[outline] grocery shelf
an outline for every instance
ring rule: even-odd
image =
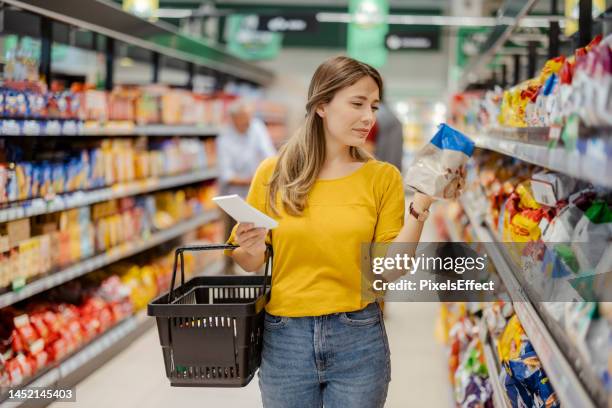
[[[207,40],[192,38],[181,34],[175,26],[161,21],[153,22],[140,18],[123,10],[121,6],[107,0],[3,0],[3,3],[82,29],[103,35],[133,46],[154,52],[169,58],[192,64],[196,66],[211,69],[266,86],[274,80],[274,72],[228,53],[225,49]]]
[[[19,202],[9,207],[0,209],[0,223],[28,217],[76,208],[110,200],[186,185],[216,178],[218,174],[217,169],[211,168],[188,173],[171,176],[133,181],[99,189],[62,194],[50,200],[39,198]]]
[[[577,148],[570,152],[561,147],[550,148],[545,145],[527,141],[513,140],[503,137],[477,135],[474,140],[477,147],[498,152],[548,169],[569,175],[578,179],[582,179],[603,187],[612,188],[612,178],[602,177],[602,174],[610,174],[612,170],[612,161],[603,147],[594,154],[582,155]],[[502,135],[512,133],[519,135],[527,131],[521,128],[514,130],[501,130],[497,133]],[[536,128],[533,133],[540,133],[542,128]],[[494,135],[495,131],[490,133]]]
[[[148,329],[154,327],[155,320],[147,316],[146,308],[123,320],[97,337],[52,368],[42,371],[26,384],[20,387],[52,387],[71,388],[92,372],[98,368],[113,356],[124,350],[126,346]],[[220,273],[224,265],[223,261],[217,261],[196,275],[215,275]],[[14,402],[6,404],[17,407],[26,404]],[[0,403],[6,401],[7,395],[0,395]]]
[[[483,70],[495,57],[518,26],[522,18],[526,16],[537,2],[537,0],[505,0],[497,10],[497,14],[498,18],[497,23],[489,32],[485,41],[480,47],[477,54],[471,58],[466,68],[461,75],[459,83],[459,88],[464,89],[476,78],[482,75]],[[505,21],[501,18],[504,17]]]
[[[81,261],[65,269],[47,275],[28,283],[17,291],[11,291],[0,295],[0,308],[5,307],[76,278],[120,260],[154,247],[162,243],[180,236],[202,225],[218,219],[218,213],[214,211],[208,211],[203,214],[191,218],[164,230],[154,233],[147,238],[124,243],[110,249],[103,253]]]
[[[219,133],[221,127],[210,125],[144,125],[138,126],[134,125],[100,126],[91,127],[78,120],[18,120],[5,118],[0,120],[0,136],[10,137],[35,136],[79,137],[88,136],[131,136],[213,136]]]
[[[514,309],[548,376],[562,405],[572,407],[588,407],[605,406],[606,402],[602,400],[597,406],[572,366],[529,299],[528,295],[517,279],[515,268],[500,249],[500,245],[491,229],[485,226],[483,218],[474,213],[473,209],[464,197],[461,201],[470,222],[474,226],[479,240],[484,243],[488,254],[506,287],[512,300]],[[602,395],[594,389],[593,395]]]
[[[499,368],[497,360],[494,354],[494,350],[489,341],[483,343],[483,349],[490,382],[493,389],[493,404],[495,408],[511,408],[511,404],[507,401],[505,388],[501,382]]]

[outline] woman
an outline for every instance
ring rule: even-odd
[[[432,198],[417,193],[411,206],[411,215],[404,226],[404,192],[400,173],[394,166],[374,160],[362,147],[374,123],[383,88],[382,80],[375,68],[346,57],[335,57],[321,64],[315,72],[309,88],[305,124],[282,148],[277,158],[268,159],[260,165],[253,180],[247,199],[250,204],[278,220],[280,225],[270,234],[249,224],[238,224],[228,242],[239,245],[231,256],[246,271],[255,271],[264,264],[266,241],[271,242],[275,252],[270,301],[266,307],[263,348],[259,379],[264,407],[272,408],[325,407],[383,407],[390,379],[390,359],[389,348],[379,305],[361,298],[360,244],[372,242],[418,242]]]

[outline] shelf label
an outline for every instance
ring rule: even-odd
[[[562,128],[560,125],[552,125],[549,130],[548,138],[549,142],[548,147],[552,148],[556,147],[561,136]]]
[[[26,286],[26,281],[25,277],[18,277],[12,281],[12,289],[13,291],[17,291],[21,289]]]

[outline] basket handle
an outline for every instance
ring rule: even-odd
[[[174,289],[176,278],[177,268],[180,261],[181,285],[184,285],[185,281],[184,272],[184,252],[202,251],[211,250],[234,250],[240,247],[236,245],[219,244],[215,245],[191,246],[180,247],[175,250],[175,255],[172,278],[169,292],[168,293],[168,305],[174,300]],[[273,261],[273,250],[271,245],[266,244],[266,261],[264,274],[263,293],[265,294],[267,287],[267,281],[269,268],[271,274],[271,268]]]

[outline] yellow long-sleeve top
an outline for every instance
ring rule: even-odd
[[[403,225],[404,215],[404,194],[401,176],[395,166],[371,159],[354,172],[344,177],[333,179],[317,180],[308,196],[306,209],[301,216],[292,216],[285,212],[278,197],[277,204],[280,216],[274,216],[266,204],[269,183],[277,161],[275,156],[261,163],[253,179],[246,202],[277,220],[280,224],[271,233],[274,258],[272,274],[271,299],[265,309],[271,314],[291,317],[314,316],[358,310],[366,306],[368,302],[361,295],[361,244],[375,242],[390,242],[397,236]],[[235,244],[235,227],[227,243]]]

